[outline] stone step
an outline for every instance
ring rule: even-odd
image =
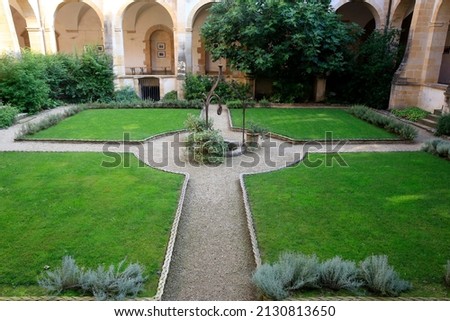
[[[432,114],[428,114],[425,119],[428,120],[433,121],[431,122],[435,122],[437,123],[440,117],[439,115]]]
[[[442,110],[440,109],[436,109],[433,111],[433,115],[441,116],[442,114]]]
[[[432,120],[426,119],[422,119],[417,122],[418,123],[424,125],[431,128],[436,129],[437,127],[437,122]]]

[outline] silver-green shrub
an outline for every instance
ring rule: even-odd
[[[306,288],[314,288],[318,286],[319,272],[319,262],[316,256],[308,256],[301,254],[289,253],[285,253],[280,256],[278,261],[272,265],[268,264],[264,264],[256,270],[253,276],[253,281],[255,285],[270,297],[279,300],[281,300],[289,296],[290,292]]]
[[[334,290],[338,290],[345,289],[349,290],[354,291],[361,287],[363,283],[358,278],[359,274],[359,270],[356,265],[353,261],[347,261],[337,256],[322,263],[320,267],[320,276],[319,280],[321,287],[322,287]]]
[[[388,257],[384,255],[378,255],[380,256],[373,255],[364,260],[360,265],[361,271],[361,277],[364,282],[364,285],[372,292],[385,296],[398,296],[400,293],[411,289],[412,287],[411,283],[401,279],[391,266],[388,263]]]
[[[137,263],[133,263],[124,268],[125,259],[116,267],[112,264],[107,270],[102,264],[95,270],[90,269],[86,270],[77,266],[75,260],[70,256],[65,256],[62,260],[62,266],[52,271],[47,271],[44,276],[38,280],[38,284],[50,293],[55,294],[59,294],[67,290],[71,290],[80,291],[86,294],[94,295],[97,300],[122,300],[129,296],[134,297],[143,290],[145,280],[144,273],[144,267]]]
[[[389,117],[382,115],[371,109],[365,106],[360,105],[356,105],[349,109],[349,113],[356,117],[361,119],[374,125],[385,129],[400,136],[404,139],[409,140],[413,140],[418,135],[417,130],[413,127],[407,124],[401,122]]]
[[[289,290],[298,290],[306,288],[314,288],[318,287],[318,282],[320,270],[320,264],[318,258],[314,255],[309,256],[299,253],[292,253],[288,252],[280,255],[279,264],[282,269],[286,271],[285,273],[289,276],[289,282],[285,284],[286,288]]]
[[[437,145],[436,150],[437,154],[441,157],[447,158],[445,157],[450,157],[450,143],[446,141],[442,141],[441,143]]]
[[[92,293],[97,300],[122,300],[129,296],[134,297],[143,290],[145,279],[143,275],[145,269],[138,263],[131,264],[125,269],[122,268],[125,261],[121,261],[117,268],[113,264],[106,269],[104,265],[100,265],[95,271],[90,269],[83,273],[80,279],[80,288],[87,293]]]
[[[450,158],[450,143],[447,141],[439,139],[434,139],[432,140],[426,141],[422,147],[422,150],[426,152],[430,153],[434,155],[437,155],[444,158]]]
[[[258,268],[253,275],[252,279],[255,285],[266,295],[274,299],[278,300],[282,300],[289,296],[289,292],[285,288],[285,275],[281,268],[279,264],[269,265],[271,264],[264,264]]]
[[[74,259],[70,256],[64,256],[62,260],[62,265],[58,268],[53,271],[46,271],[45,275],[38,280],[38,284],[50,293],[55,294],[59,294],[66,290],[79,288],[79,280],[82,274],[82,270],[78,267]]]

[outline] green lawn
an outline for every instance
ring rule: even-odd
[[[374,126],[352,116],[342,109],[320,108],[252,108],[246,110],[246,122],[251,121],[261,125],[274,133],[283,135],[298,140],[312,140],[325,139],[325,132],[332,132],[334,139],[392,139],[398,137],[384,130]],[[242,127],[242,109],[231,109],[232,121],[234,126],[238,127]]]
[[[139,262],[144,265],[149,278],[144,296],[153,296],[156,292],[159,271],[163,262],[172,224],[178,203],[183,176],[164,172],[141,165],[132,155],[129,167],[106,168],[99,166],[106,157],[96,153],[13,153],[0,153],[0,296],[25,295],[43,295],[43,291],[36,286],[38,277],[46,265],[55,268],[60,265],[63,256],[72,255],[81,266],[96,268],[100,264],[117,264],[125,258],[129,262]]]
[[[450,258],[450,162],[423,152],[363,153],[341,154],[349,167],[340,166],[308,168],[303,164],[276,172],[245,177],[247,185],[263,261],[275,261],[282,251],[294,251],[309,254],[316,253],[320,258],[327,259],[338,255],[358,262],[373,254],[387,254],[390,262],[403,278],[413,282],[415,289],[406,296],[424,296],[449,297],[449,292],[443,287],[444,266]],[[325,161],[326,155],[310,154],[311,161]]]
[[[97,140],[122,140],[125,133],[129,134],[131,140],[141,140],[162,133],[182,129],[184,128],[184,122],[190,113],[197,115],[200,111],[192,109],[158,109],[102,109],[86,110],[64,120],[57,125],[37,133],[26,138],[37,139],[74,139]]]

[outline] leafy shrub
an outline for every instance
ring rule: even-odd
[[[401,279],[391,266],[388,263],[388,258],[384,254],[379,256],[371,256],[366,259],[360,264],[361,272],[361,277],[364,281],[364,285],[372,292],[385,296],[397,296],[402,292],[410,290],[412,287],[411,283]]]
[[[449,287],[450,287],[450,260],[447,261],[447,262],[445,274],[444,280],[446,285]]]
[[[422,148],[422,150],[432,154],[435,155],[446,158],[450,158],[450,142],[438,139],[436,139],[425,142]]]
[[[260,101],[259,99],[258,105],[259,103],[260,107],[262,107],[266,108],[271,106],[271,102],[269,100],[265,99],[261,99]]]
[[[399,31],[394,29],[388,29],[386,30],[374,30],[367,39],[351,46],[346,58],[345,70],[331,75],[327,82],[328,89],[335,94],[334,101],[349,104],[364,104],[379,109],[388,109],[391,86],[393,77],[400,63],[403,56],[404,49],[398,45]],[[346,78],[346,82],[341,80]]]
[[[243,100],[245,101],[239,100],[230,100],[226,102],[227,107],[230,109],[236,109],[243,108],[245,103],[245,107],[247,108],[251,108],[255,106],[256,104],[254,100]]]
[[[240,100],[230,100],[232,101],[227,101],[226,104],[229,109],[234,109],[243,108],[243,102]]]
[[[50,90],[45,80],[45,68],[43,55],[33,53],[25,49],[20,56],[8,55],[3,55],[0,59],[0,99],[7,104],[17,107],[20,111],[28,113],[34,113],[38,112],[48,105],[49,101],[49,94]]]
[[[79,280],[81,289],[88,293],[92,293],[97,300],[122,300],[129,296],[134,297],[143,290],[145,279],[143,275],[144,269],[140,264],[134,263],[123,269],[123,265],[125,261],[119,263],[117,268],[112,264],[107,270],[102,264],[95,270],[90,269],[82,274]]]
[[[71,256],[65,256],[62,260],[62,266],[53,271],[46,271],[46,275],[42,276],[38,281],[38,284],[50,293],[55,294],[59,294],[69,290],[75,290],[80,292],[94,295],[97,300],[122,300],[128,296],[135,297],[143,288],[145,280],[143,267],[137,263],[130,264],[124,269],[123,267],[125,260],[119,263],[117,268],[112,264],[107,270],[102,264],[95,270],[90,269],[86,271],[78,266],[75,261]]]
[[[43,57],[45,64],[45,70],[46,82],[49,87],[49,97],[53,105],[60,105],[64,103],[79,103],[78,97],[76,71],[79,66],[78,56],[61,53],[54,55],[47,55]]]
[[[203,131],[196,132],[190,133],[187,139],[187,144],[188,152],[191,158],[196,162],[202,164],[219,164],[223,162],[224,157],[227,147],[225,143],[223,138],[217,130],[208,129]]]
[[[170,100],[168,101],[178,100],[178,96],[177,91],[173,90],[174,91],[171,91],[164,95],[163,99],[161,100]]]
[[[227,147],[227,146],[223,138],[217,130],[212,129],[212,121],[207,122],[200,117],[190,114],[185,122],[186,128],[191,132],[188,136],[187,141],[187,148],[189,156],[196,162],[202,164],[218,164],[222,163]]]
[[[115,91],[114,99],[116,102],[123,103],[132,103],[137,102],[141,100],[132,87],[128,86],[126,87],[125,87]]]
[[[211,119],[207,122],[209,123],[207,125],[206,120],[199,116],[196,116],[192,114],[189,114],[187,119],[184,124],[187,129],[192,132],[197,133],[208,130],[212,130],[213,123]]]
[[[53,271],[47,271],[45,276],[38,280],[38,284],[42,287],[47,291],[54,294],[59,294],[67,290],[75,289],[79,288],[79,281],[82,274],[82,270],[78,267],[74,259],[70,256],[65,256],[62,260],[62,266]]]
[[[184,84],[185,98],[188,100],[198,99],[203,100],[205,99],[204,95],[212,88],[212,84],[209,78],[199,75],[195,75],[191,73],[187,73]]]
[[[9,105],[3,106],[0,105],[0,128],[5,128],[10,126],[14,123],[15,119],[19,112],[18,109],[10,106]]]
[[[205,100],[205,95],[207,95],[218,78],[215,77],[200,75],[187,74],[184,85],[185,97],[188,100]],[[232,100],[241,99],[247,96],[250,90],[250,86],[246,84],[243,84],[233,80],[234,81],[220,81],[216,89],[215,93],[220,97],[222,101],[227,101]]]
[[[354,262],[350,261],[346,261],[339,257],[335,257],[322,263],[320,267],[320,275],[319,282],[321,286],[333,290],[339,290],[343,289],[352,290],[352,291],[357,289],[363,284],[359,279],[358,281],[359,271]]]
[[[371,109],[365,106],[357,105],[350,108],[349,112],[356,117],[361,119],[374,125],[385,129],[391,132],[400,136],[404,139],[409,140],[413,140],[417,135],[417,130],[411,126],[403,123],[387,116],[382,115]]]
[[[272,265],[268,264],[264,264],[257,269],[253,275],[252,279],[255,285],[267,295],[274,299],[281,300],[289,296],[290,292],[293,291],[308,288],[315,288],[318,286],[319,274],[319,263],[316,255],[308,256],[301,254],[285,253],[280,256],[279,261]]]
[[[104,52],[100,52],[94,47],[87,48],[79,58],[77,70],[75,70],[77,95],[79,103],[85,103],[97,101],[106,102],[111,101],[114,96],[114,78],[112,57]]]
[[[418,107],[406,107],[408,108],[396,109],[391,110],[391,113],[398,117],[404,118],[411,121],[415,122],[426,117],[429,113],[429,112],[423,110]]]
[[[25,50],[20,55],[6,54],[0,57],[0,99],[5,102],[17,107],[21,111],[29,113],[35,113],[45,108],[56,106],[63,103],[83,103],[97,101],[107,102],[112,100],[114,96],[114,75],[112,67],[112,57],[93,48],[89,48],[81,56],[64,54],[50,55],[44,55]]]
[[[447,115],[443,115],[439,118],[436,131],[436,135],[445,135],[450,136],[450,114],[445,114]]]

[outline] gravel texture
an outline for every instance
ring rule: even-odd
[[[8,129],[0,130],[0,151],[80,152],[125,151],[132,152],[148,165],[170,171],[188,173],[190,177],[180,221],[171,264],[162,300],[255,300],[257,293],[251,282],[251,276],[256,266],[252,251],[241,189],[239,183],[240,174],[270,171],[282,168],[301,159],[306,152],[364,152],[415,151],[420,150],[423,142],[434,137],[429,133],[419,128],[419,136],[413,144],[372,144],[335,146],[313,145],[294,145],[274,139],[264,141],[261,148],[233,158],[227,158],[224,164],[217,166],[200,166],[189,161],[182,143],[186,135],[185,133],[155,138],[140,145],[128,146],[121,144],[108,146],[94,143],[71,143],[15,142],[14,138],[23,126],[19,124]],[[214,121],[214,128],[219,129],[227,140],[240,142],[243,134],[230,131],[228,110],[225,108],[221,116],[216,114],[217,106],[211,106],[209,114]],[[40,115],[23,120],[22,123],[36,121],[50,114],[60,112],[65,108],[58,108]]]

